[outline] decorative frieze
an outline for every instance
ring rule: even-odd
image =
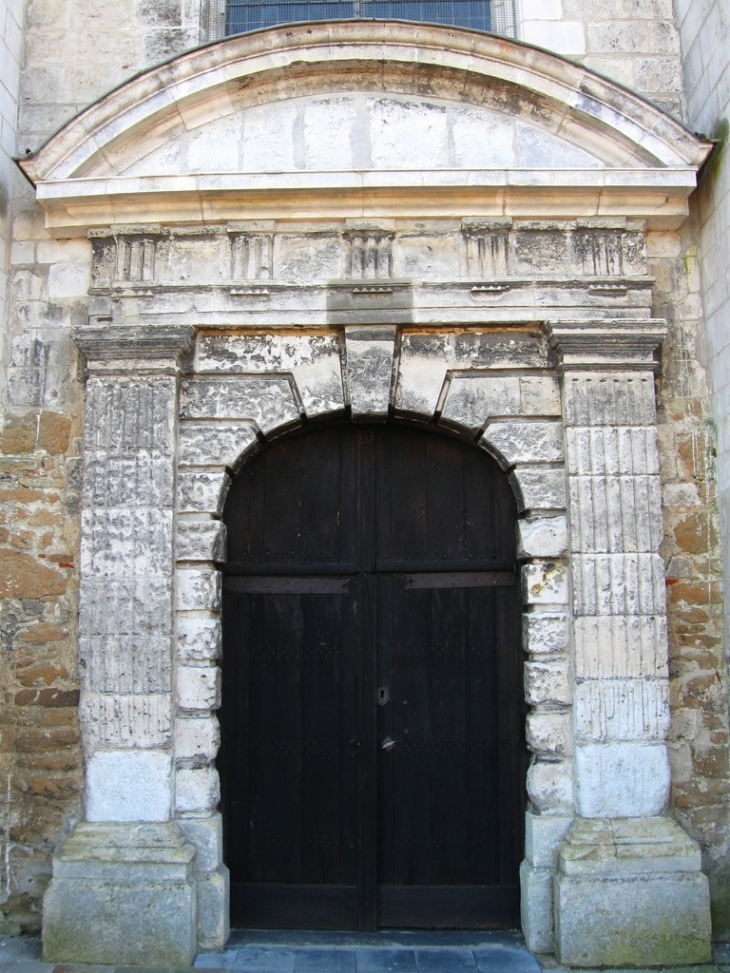
[[[346,277],[353,279],[365,279],[388,278],[392,277],[392,245],[395,234],[393,230],[377,226],[363,225],[347,229],[343,235],[346,248]]]
[[[273,269],[273,233],[269,232],[238,231],[234,224],[227,227],[231,243],[231,282],[241,281],[268,280],[274,276]]]

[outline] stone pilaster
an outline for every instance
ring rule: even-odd
[[[81,718],[86,761],[86,819],[101,826],[79,825],[54,858],[54,876],[47,892],[44,915],[45,959],[156,965],[186,964],[194,957],[197,915],[193,862],[195,851],[171,819],[174,806],[174,781],[172,764],[174,587],[175,450],[179,360],[192,346],[193,330],[187,326],[150,328],[78,328],[74,337],[88,364],[85,423],[79,632],[82,681]],[[105,916],[115,913],[108,938],[103,935]],[[113,942],[113,953],[103,950]]]
[[[576,809],[579,817],[559,851],[554,903],[556,952],[564,964],[586,966],[705,962],[709,957],[709,904],[706,879],[699,870],[699,856],[690,839],[665,814],[671,777],[665,740],[669,724],[667,631],[664,567],[659,551],[663,534],[654,388],[654,353],[664,334],[662,322],[639,320],[554,325],[550,330],[551,344],[560,357],[569,495],[573,622]],[[604,908],[609,889],[622,908]],[[688,925],[672,920],[677,912],[692,918]]]

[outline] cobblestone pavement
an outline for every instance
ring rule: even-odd
[[[521,936],[515,932],[483,933],[379,933],[371,934],[325,933],[258,933],[234,931],[224,952],[200,953],[195,962],[196,969],[229,973],[542,973],[594,973],[590,971],[568,970],[550,957],[535,957],[525,949]],[[39,938],[0,936],[0,973],[185,973],[177,969],[42,963],[41,946]],[[730,973],[730,948],[730,944],[716,946],[713,965],[673,968],[670,973]],[[654,970],[616,970],[611,973],[664,973]]]

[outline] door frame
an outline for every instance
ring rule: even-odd
[[[523,611],[522,644],[525,653],[530,654],[531,638],[540,634],[535,632],[535,624],[543,620],[538,616],[545,615],[543,597],[530,597],[538,588],[556,581],[559,590],[564,586],[567,565],[562,557],[554,557],[548,565],[541,559],[530,557],[529,545],[525,543],[526,534],[545,520],[549,526],[564,519],[560,509],[549,508],[550,516],[535,517],[534,513],[526,504],[518,469],[503,452],[499,444],[491,444],[485,437],[479,444],[509,477],[509,482],[517,500],[517,511],[515,523],[517,534],[517,558],[518,584],[520,578]],[[300,424],[293,429],[289,426],[269,435],[266,444],[257,443],[248,448],[237,467],[237,471],[258,455],[265,448],[291,436],[303,435],[327,425],[343,424],[342,416],[338,416],[322,421]],[[373,867],[371,876],[361,875],[358,884],[358,894],[361,899],[358,910],[360,917],[367,916],[370,908],[376,908],[377,890],[370,889],[376,871]],[[427,432],[457,439],[473,448],[477,448],[472,431],[455,427],[445,429],[431,424]],[[550,699],[543,701],[533,693],[527,696],[529,661],[526,666],[525,693],[524,703],[534,724],[544,703],[550,704]],[[424,429],[423,422],[399,418],[387,420],[391,424],[404,425]],[[530,419],[511,423],[518,430],[521,423],[524,427],[524,435],[530,437],[534,423]],[[229,480],[221,494],[220,512],[222,516]],[[527,773],[526,788],[529,797],[529,773]],[[538,762],[533,755],[531,771]],[[535,750],[528,737],[528,749]],[[361,867],[367,856],[361,854]],[[552,609],[548,593],[547,606]],[[526,719],[525,731],[530,730]]]

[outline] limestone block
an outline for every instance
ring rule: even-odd
[[[193,512],[217,514],[222,514],[227,492],[231,482],[228,474],[223,470],[211,471],[191,470],[183,469],[178,472],[177,482],[178,506],[179,512]]]
[[[253,420],[264,434],[292,424],[299,420],[300,412],[296,404],[289,379],[285,376],[261,377],[256,376],[218,377],[211,376],[185,380],[181,383],[180,404],[180,416],[185,419],[244,419]]]
[[[572,559],[574,611],[576,615],[663,615],[666,608],[665,573],[663,560],[658,554],[641,553],[637,554],[574,554]]]
[[[394,366],[396,328],[389,326],[374,326],[370,327],[346,326],[345,331],[347,384],[353,418],[368,418],[383,419],[387,417],[389,407]]]
[[[139,449],[131,455],[120,454],[115,447],[107,448],[85,448],[82,496],[86,508],[133,507],[140,503],[155,509],[172,506],[174,499],[174,481],[171,454],[166,451]]]
[[[216,808],[220,800],[220,783],[217,769],[211,766],[196,768],[181,768],[176,771],[175,778],[175,805],[176,811],[181,813],[208,812]]]
[[[160,509],[140,505],[129,508],[83,509],[81,516],[81,532],[83,540],[80,555],[80,568],[83,574],[109,578],[135,575],[140,576],[171,574],[173,510]]]
[[[563,385],[565,407],[564,414],[566,426],[656,426],[656,408],[653,373],[647,372],[612,373],[610,377],[590,372],[583,373],[575,371],[566,376]]]
[[[220,728],[217,719],[213,716],[193,718],[178,718],[175,722],[174,751],[176,759],[213,760],[217,754],[220,743]]]
[[[563,605],[568,603],[568,576],[566,564],[558,561],[535,561],[523,565],[521,571],[521,580],[523,599],[526,604],[545,605]]]
[[[572,545],[574,550],[588,553],[599,552],[654,552],[658,550],[663,539],[663,529],[660,478],[655,475],[596,475],[570,477],[570,500]]]
[[[192,611],[199,610],[218,611],[221,606],[222,578],[221,573],[213,568],[178,568],[176,572],[176,606],[179,611]]]
[[[172,694],[124,695],[101,694],[82,692],[80,704],[80,718],[83,729],[85,746],[87,754],[103,749],[137,748],[142,749],[165,749],[170,745],[172,738]]]
[[[636,817],[661,814],[666,806],[669,795],[670,771],[666,746],[662,743],[613,742],[609,743],[582,743],[576,746],[575,759],[578,813],[587,818]]]
[[[522,615],[522,628],[523,648],[526,653],[533,654],[549,654],[562,652],[566,650],[568,645],[568,629],[567,618],[564,613],[557,614],[552,612],[533,612]]]
[[[670,724],[668,679],[651,679],[647,677],[634,678],[593,679],[581,680],[576,686],[575,709],[576,731],[579,739],[599,741],[662,740],[666,737]]]
[[[518,508],[521,512],[528,510],[553,510],[564,509],[566,505],[565,471],[561,468],[556,469],[540,466],[521,466],[516,466],[510,475],[509,480],[517,500]]]
[[[553,869],[557,866],[558,858],[558,848],[568,832],[574,820],[573,816],[548,814],[535,814],[528,811],[525,818],[525,855],[527,862],[536,867]]]
[[[184,613],[177,613],[177,657],[184,661],[212,661],[218,659],[221,653],[221,626],[219,616],[202,617],[198,615],[188,615]]]
[[[156,967],[189,966],[195,957],[197,915],[195,885],[192,867],[195,851],[185,840],[174,824],[152,827],[135,823],[130,826],[79,824],[54,857],[54,875],[44,897],[43,916],[43,955],[46,962],[143,965]]]
[[[567,466],[570,473],[577,476],[590,475],[623,476],[660,474],[657,432],[656,426],[624,426],[620,427],[594,426],[577,428],[571,427],[566,428],[567,456]]]
[[[180,818],[177,823],[181,831],[196,850],[194,865],[196,873],[212,871],[216,871],[223,863],[223,843],[222,816],[218,811],[205,818]]]
[[[203,872],[196,874],[198,920],[197,927],[199,949],[220,950],[226,945],[230,932],[229,918],[230,914],[229,869],[221,863],[214,871]]]
[[[221,562],[225,561],[226,539],[226,526],[220,521],[195,521],[178,519],[176,545],[176,560],[181,561],[208,561]]]
[[[629,677],[655,679],[668,677],[667,619],[665,615],[633,616],[608,615],[604,616],[584,616],[573,619],[576,676],[580,679],[606,679]]]
[[[569,669],[567,657],[549,658],[539,658],[525,662],[524,675],[526,701],[533,706],[546,703],[569,705],[572,701],[572,694],[569,677]],[[553,727],[553,733],[558,728]]]
[[[316,415],[336,413],[344,408],[340,340],[338,334],[285,336],[268,333],[264,335],[222,335],[214,334],[201,336],[198,343],[198,369],[203,372],[228,373],[280,372],[292,374],[306,413],[310,418]]]
[[[442,421],[447,424],[467,429],[475,435],[482,429],[488,420],[501,416],[512,416],[521,414],[520,381],[516,376],[487,375],[465,376],[457,374],[453,376],[442,412]]]
[[[629,819],[586,821],[578,819],[559,853],[559,873],[555,888],[556,951],[560,962],[579,966],[674,965],[707,963],[710,956],[710,921],[708,879],[700,872],[701,862],[698,845],[669,817],[649,817],[633,821]]]
[[[522,375],[519,380],[521,409],[522,414],[529,416],[561,416],[561,405],[560,390],[556,376],[552,374]]]
[[[124,631],[115,636],[113,632],[113,614],[108,623],[111,632],[79,636],[79,657],[82,685],[85,691],[125,696],[138,695],[144,696],[168,693],[171,688],[172,636],[168,634],[147,634],[152,626],[145,631],[146,612],[134,613],[137,605],[133,603],[121,607],[115,603],[117,617],[131,615],[125,627],[138,631]],[[169,625],[170,611],[160,611],[159,624],[163,630]]]
[[[171,755],[165,750],[127,750],[123,751],[98,751],[91,756],[86,765],[86,816],[89,821],[123,822],[168,821],[171,808]]]
[[[534,953],[551,954],[554,948],[553,933],[553,893],[554,869],[536,867],[524,860],[520,865],[521,910],[522,929],[527,949]]]
[[[563,432],[561,423],[536,421],[528,422],[518,422],[503,421],[488,424],[480,443],[506,469],[518,463],[554,463],[561,462],[563,458]]]
[[[566,553],[568,545],[568,525],[565,517],[530,517],[517,520],[517,559],[535,558],[558,558]]]
[[[182,466],[221,466],[234,470],[239,468],[243,459],[251,449],[258,442],[255,424],[246,421],[228,422],[206,422],[184,421],[180,423],[179,438],[179,461]]]
[[[554,812],[572,812],[574,799],[574,780],[572,763],[566,760],[555,760],[551,761],[535,759],[531,764],[527,774],[527,790],[534,809],[539,813]]]
[[[175,681],[178,705],[184,710],[211,710],[220,707],[221,670],[216,666],[197,666],[181,665],[176,668]]]
[[[571,714],[567,712],[546,711],[541,708],[528,713],[526,721],[526,738],[529,749],[537,755],[547,757],[565,756],[572,752],[572,735]],[[536,692],[534,683],[531,689],[533,696]],[[548,702],[553,700],[547,699],[539,702]],[[539,677],[544,680],[544,673]]]

